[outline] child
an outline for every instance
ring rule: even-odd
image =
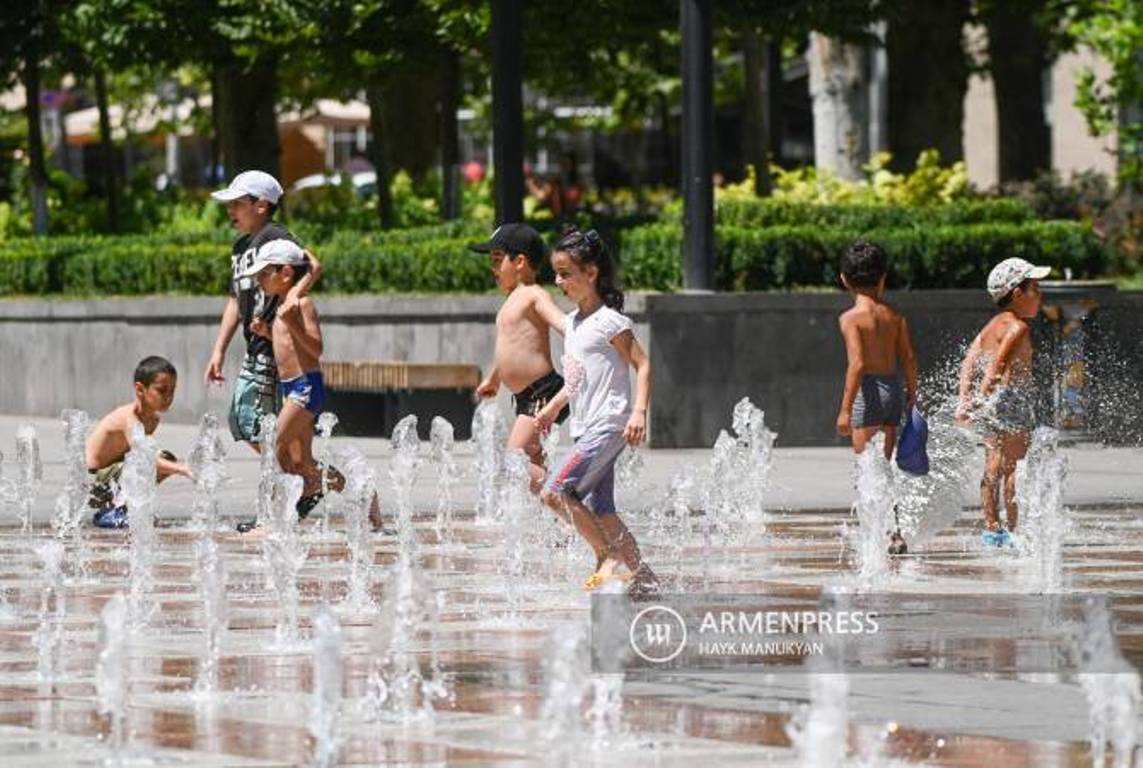
[[[907,324],[904,317],[883,301],[887,271],[887,255],[878,245],[859,240],[851,244],[843,256],[840,276],[844,285],[854,296],[854,306],[840,316],[839,323],[848,359],[842,400],[837,419],[837,430],[840,436],[850,436],[854,452],[860,454],[870,439],[879,432],[884,433],[884,453],[887,460],[891,458],[896,444],[897,430],[904,408],[912,409],[917,399],[917,367]],[[905,554],[908,548],[899,528],[890,533],[889,553],[895,555]],[[898,364],[903,371],[905,379],[904,394],[898,374]]]
[[[293,308],[280,308],[272,322],[257,317],[250,326],[254,334],[272,341],[273,360],[281,379],[279,386],[283,403],[277,424],[277,457],[283,471],[301,476],[304,482],[302,495],[297,504],[298,517],[304,520],[323,496],[322,475],[312,455],[312,443],[316,418],[323,410],[325,394],[320,362],[323,344],[321,329],[313,300],[303,295]],[[253,261],[241,275],[246,278],[254,278],[268,300],[282,299],[303,279],[310,267],[307,256],[297,244],[287,239],[277,239],[266,243],[259,248]],[[336,470],[330,467],[327,471],[327,484],[332,490],[342,491],[346,479]],[[379,526],[379,502],[374,495],[369,517],[375,528]],[[256,526],[256,520],[239,524],[239,532],[247,532]]]
[[[537,425],[542,431],[550,427],[569,400],[571,408],[570,431],[576,443],[571,455],[549,481],[543,493],[544,502],[575,525],[597,554],[597,569],[584,585],[589,589],[597,588],[623,564],[629,569],[633,594],[658,591],[658,579],[641,557],[636,541],[616,513],[613,495],[614,465],[625,444],[634,446],[643,441],[651,383],[651,365],[648,357],[634,336],[630,319],[621,314],[624,295],[615,285],[615,266],[602,240],[594,230],[583,233],[572,228],[556,245],[551,256],[558,286],[577,307],[563,319],[566,353],[564,357],[565,387],[536,414]],[[629,366],[636,368],[636,388],[632,406]]]
[[[837,432],[843,436],[851,436],[854,453],[861,453],[870,439],[879,431],[885,434],[884,451],[887,460],[892,457],[896,441],[896,433],[904,408],[912,409],[917,397],[917,366],[905,318],[883,301],[887,268],[887,256],[879,246],[863,241],[857,241],[850,245],[842,259],[841,281],[854,296],[854,305],[840,316],[839,323],[848,359],[843,396],[837,419]],[[898,374],[898,365],[904,374],[904,393]]]
[[[125,464],[125,458],[130,449],[130,436],[135,423],[141,423],[147,436],[153,434],[160,423],[160,414],[169,410],[174,398],[177,382],[177,372],[173,365],[163,357],[151,356],[140,361],[134,372],[134,400],[116,408],[99,421],[86,441],[86,463],[92,482],[88,504],[94,509],[93,524],[102,528],[122,528],[127,526],[127,510],[124,504],[116,504],[117,489]],[[157,481],[161,482],[172,475],[191,477],[190,469],[177,461],[173,454],[162,450],[156,460]]]
[[[233,395],[229,415],[229,424],[234,440],[246,442],[257,452],[260,420],[263,415],[278,412],[280,405],[277,389],[277,375],[270,339],[254,334],[250,326],[257,319],[268,322],[280,307],[291,314],[296,311],[298,302],[316,282],[322,265],[308,252],[309,269],[283,301],[280,297],[265,297],[255,280],[243,277],[252,264],[258,248],[265,243],[282,238],[297,242],[287,229],[273,219],[283,192],[281,185],[271,174],[254,170],[238,174],[227,189],[212,193],[213,198],[225,204],[230,222],[242,234],[233,245],[231,259],[232,271],[231,294],[224,309],[217,337],[205,375],[206,384],[223,382],[222,365],[229,344],[240,324],[246,343],[246,352]]]
[[[532,493],[539,493],[546,471],[542,449],[534,417],[564,386],[563,378],[554,370],[550,356],[549,325],[562,332],[564,315],[547,292],[535,282],[547,249],[538,232],[526,224],[510,223],[499,226],[487,242],[469,246],[473,251],[489,253],[490,264],[498,286],[508,297],[497,314],[496,325],[497,330],[493,368],[475,391],[478,397],[494,397],[502,383],[512,392],[517,416],[508,438],[508,449],[523,449],[529,457]],[[565,407],[555,419],[561,424],[568,412]]]
[[[961,366],[956,420],[963,424],[977,419],[985,429],[985,464],[981,487],[985,527],[981,538],[986,545],[1005,546],[1011,542],[1010,532],[1015,530],[1018,520],[1016,500],[1015,469],[1017,462],[1025,456],[1035,424],[1032,385],[1032,340],[1027,320],[1038,313],[1041,303],[1038,281],[1051,273],[1051,267],[1033,265],[1022,259],[1009,257],[995,267],[988,276],[987,289],[999,310],[974,339]],[[999,524],[997,493],[1001,486],[1003,490],[1007,521],[1007,530]],[[973,397],[973,379],[980,374],[977,399]]]

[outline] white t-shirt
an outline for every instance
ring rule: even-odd
[[[631,393],[629,364],[611,342],[618,334],[633,329],[629,318],[609,307],[602,306],[589,315],[581,316],[578,309],[569,313],[565,320],[563,374],[570,397],[570,434],[576,439],[588,431],[623,431],[631,414]]]

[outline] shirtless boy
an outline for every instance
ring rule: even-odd
[[[546,473],[539,432],[534,417],[564,386],[563,378],[554,370],[550,354],[549,327],[562,328],[564,314],[555,303],[550,294],[536,283],[537,275],[546,256],[546,247],[538,232],[525,223],[507,223],[497,228],[488,241],[471,246],[471,250],[489,254],[490,266],[499,288],[509,295],[496,316],[497,332],[493,368],[475,390],[479,397],[494,397],[503,383],[513,394],[517,417],[508,438],[508,449],[523,449],[528,457],[532,493],[539,493]],[[565,420],[569,412],[565,406],[556,422]]]
[[[956,418],[959,423],[978,422],[985,430],[985,464],[981,487],[985,527],[981,539],[986,545],[1007,546],[1018,521],[1015,475],[1016,463],[1026,455],[1035,421],[1033,406],[1032,367],[1033,346],[1028,320],[1038,313],[1042,301],[1038,280],[1050,275],[1051,267],[1033,265],[1021,258],[1009,258],[994,267],[988,278],[987,288],[999,311],[976,336],[961,366]],[[1002,486],[1008,528],[1000,526],[997,494]]]
[[[146,435],[152,435],[160,424],[160,414],[167,411],[173,403],[177,382],[177,372],[173,365],[163,357],[151,356],[140,361],[134,372],[134,400],[117,407],[99,421],[86,441],[86,464],[92,480],[88,506],[94,509],[93,524],[104,528],[122,528],[127,526],[127,510],[125,504],[116,504],[118,485],[124,468],[126,455],[130,450],[130,436],[135,423],[141,424]],[[174,474],[191,478],[191,469],[177,461],[173,454],[162,450],[156,460],[157,480],[161,482]]]

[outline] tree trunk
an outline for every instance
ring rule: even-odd
[[[454,51],[445,49],[440,86],[439,120],[440,126],[442,199],[441,211],[443,219],[450,220],[461,218],[462,208],[460,182],[460,169],[459,132],[457,120],[457,111],[460,105],[462,72],[459,55]]]
[[[921,3],[910,0],[898,0],[890,10],[887,34],[887,53],[889,65],[888,129],[894,169],[911,170],[922,150],[936,148],[945,162],[960,160],[963,156],[963,101],[967,89],[968,61],[962,45],[963,28],[969,17],[969,0],[931,0]]]
[[[391,174],[389,156],[389,138],[386,127],[384,100],[385,86],[380,77],[373,77],[366,87],[366,97],[370,110],[370,127],[373,137],[370,154],[370,159],[375,168],[378,203],[379,222],[382,229],[392,229],[395,225],[395,215],[391,190]]]
[[[767,46],[767,60],[766,77],[768,85],[767,123],[769,140],[773,161],[780,165],[783,159],[784,125],[783,120],[784,110],[783,106],[784,72],[780,40],[776,40]]]
[[[94,67],[93,75],[99,119],[101,166],[101,174],[103,189],[107,199],[107,224],[109,232],[116,233],[121,232],[119,189],[116,170],[114,144],[108,109],[108,99],[105,73],[101,67]]]
[[[989,44],[990,69],[994,85],[998,121],[999,175],[1000,181],[1033,179],[1039,172],[1050,169],[1051,160],[1050,132],[1044,116],[1043,75],[1049,64],[1045,41],[1035,21],[1035,14],[1043,4],[1043,0],[1005,0],[988,3],[985,12]]]
[[[226,61],[217,70],[221,107],[218,111],[222,153],[226,176],[231,177],[245,170],[261,170],[277,177],[280,172],[280,148],[276,112],[276,100],[278,81],[276,60],[268,57],[251,64],[235,60]]]
[[[33,233],[39,236],[46,235],[48,226],[47,209],[47,177],[41,120],[40,97],[40,50],[35,38],[31,37],[27,43],[24,63],[23,82],[25,89],[26,113],[31,191],[33,211]]]
[[[868,158],[868,95],[862,48],[811,31],[806,57],[813,110],[815,165],[819,171],[829,171],[844,179],[856,180],[862,177],[862,166]]]
[[[215,67],[210,76],[211,100],[210,124],[211,128],[210,141],[210,162],[207,183],[211,185],[219,184],[222,175],[219,171],[222,162],[221,147],[221,109],[222,99],[219,70]]]
[[[749,30],[743,34],[742,41],[744,64],[744,152],[746,164],[754,168],[754,193],[761,197],[768,196],[771,191],[769,168],[770,142],[767,123],[768,101],[768,44],[763,44],[755,30]]]
[[[440,135],[438,119],[439,88],[440,74],[436,69],[394,72],[388,78],[382,101],[385,124],[395,127],[388,135],[391,170],[403,169],[416,181],[422,181],[437,163]]]

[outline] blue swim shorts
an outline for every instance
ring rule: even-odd
[[[283,400],[294,402],[313,414],[315,418],[323,412],[325,394],[323,377],[321,371],[310,371],[293,378],[280,382],[280,392]]]

